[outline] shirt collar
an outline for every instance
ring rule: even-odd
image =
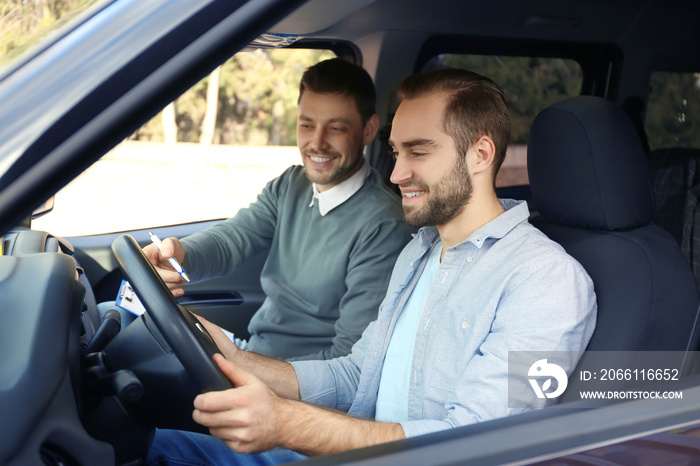
[[[316,182],[312,184],[313,190],[313,195],[309,207],[314,206],[315,200],[318,199],[319,213],[324,216],[332,210],[342,204],[355,194],[363,185],[370,173],[371,169],[368,162],[363,157],[363,163],[356,173],[346,180],[331,188],[323,192],[319,192]]]
[[[462,243],[471,242],[480,249],[489,237],[499,239],[503,237],[511,230],[521,223],[529,218],[529,209],[525,201],[519,201],[511,199],[498,199],[505,210],[505,212],[481,227]],[[422,227],[418,232],[417,236],[422,247],[426,249],[430,247],[435,241],[439,240],[438,229],[434,226]]]

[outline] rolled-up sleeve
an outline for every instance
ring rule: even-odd
[[[366,329],[360,339],[354,345],[349,355],[329,360],[301,361],[292,361],[291,364],[295,371],[299,385],[301,400],[307,402],[347,412],[354,401],[360,380],[361,370],[367,348],[375,324],[373,321]]]

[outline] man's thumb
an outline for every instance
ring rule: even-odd
[[[214,355],[214,359],[224,375],[237,387],[249,384],[256,378],[251,374],[240,368],[220,354],[218,353]]]

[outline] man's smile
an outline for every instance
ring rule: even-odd
[[[404,194],[404,197],[406,197],[410,198],[418,196],[425,193],[425,191],[416,191],[412,192],[408,192],[402,194]]]
[[[427,194],[428,190],[426,187],[415,186],[413,187],[402,187],[400,186],[402,202],[404,204],[410,204],[417,203],[419,199],[421,199]]]
[[[318,163],[325,163],[330,161],[334,158],[330,157],[325,157],[321,156],[309,155],[309,157],[313,162]]]

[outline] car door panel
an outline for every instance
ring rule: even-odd
[[[232,273],[218,278],[185,285],[185,294],[180,300],[181,304],[200,315],[235,333],[240,338],[248,338],[247,327],[249,320],[265,299],[260,283],[260,274],[268,253],[263,252],[247,260]],[[142,247],[151,243],[147,232],[151,231],[162,238],[171,237],[181,238],[202,230],[219,221],[219,220],[108,234],[72,237],[66,239],[75,247],[75,258],[84,271],[93,289],[97,302],[115,301],[123,277],[111,250],[111,243],[122,234],[131,234]]]

